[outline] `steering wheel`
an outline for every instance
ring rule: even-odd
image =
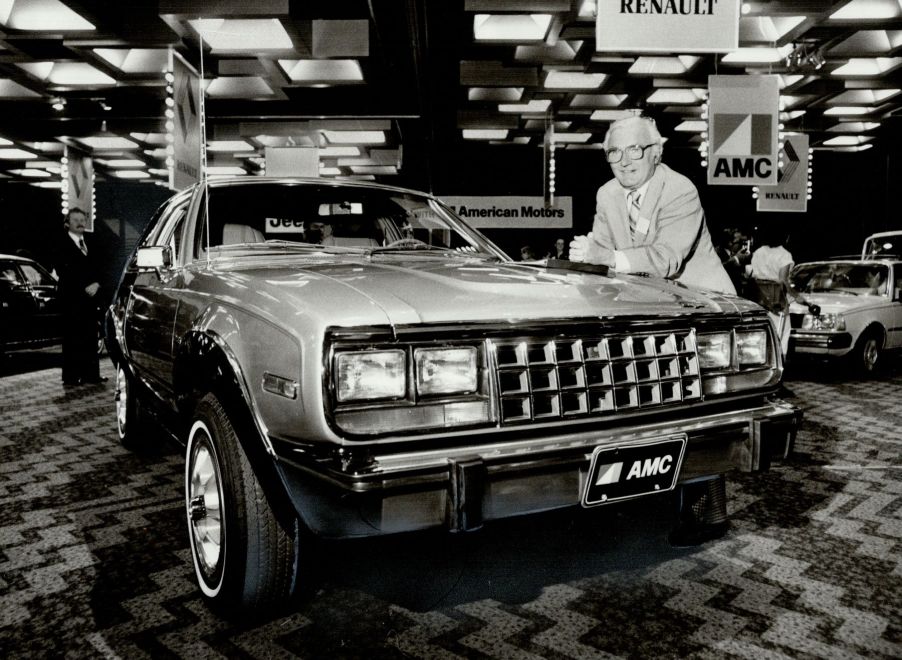
[[[413,247],[424,247],[429,248],[430,246],[426,243],[418,239],[411,237],[406,237],[391,242],[383,247],[390,248],[406,246]]]

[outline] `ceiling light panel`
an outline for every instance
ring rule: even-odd
[[[823,115],[846,116],[853,116],[871,114],[876,111],[876,108],[867,106],[836,106],[825,109]]]
[[[383,144],[387,141],[384,131],[333,131],[327,130],[322,132],[327,141],[332,144]]]
[[[95,136],[91,137],[86,137],[78,138],[78,141],[94,150],[132,149],[138,148],[138,144],[126,138],[115,136]]]
[[[842,122],[828,129],[828,132],[855,133],[861,133],[879,128],[880,124],[879,122]]]
[[[543,113],[547,111],[551,104],[551,100],[547,99],[536,100],[535,98],[527,103],[513,104],[500,104],[498,108],[500,112],[519,113]]]
[[[463,129],[462,131],[464,139],[481,140],[501,140],[506,139],[509,133],[508,129]]]
[[[878,104],[900,93],[901,89],[855,89],[848,90],[828,100],[826,104],[833,105],[842,105],[861,104],[865,105]]]
[[[519,61],[543,63],[544,62],[568,62],[574,60],[580,47],[583,42],[576,42],[572,45],[566,41],[560,39],[556,44],[552,45],[541,44],[537,45],[520,45],[516,47],[515,52],[514,59]]]
[[[27,168],[29,169],[15,169],[8,171],[12,174],[27,178],[50,178],[51,174],[44,170]]]
[[[360,82],[364,81],[362,69],[358,61],[353,59],[338,59],[334,60],[279,60],[279,64],[291,81],[302,83],[315,83],[342,84]]]
[[[848,136],[837,136],[824,141],[822,145],[829,146],[850,146],[863,144],[873,139],[869,136],[853,135]]]
[[[64,4],[58,0],[1,0],[0,5],[0,23],[9,28],[27,31],[78,31],[95,30],[95,26]]]
[[[476,14],[473,19],[474,39],[478,41],[517,42],[542,41],[546,38],[552,17],[550,14]]]
[[[898,67],[902,62],[902,57],[878,57],[876,58],[852,58],[845,64],[832,71],[831,74],[835,76],[875,76],[884,74]]]
[[[829,16],[830,20],[878,20],[899,18],[902,14],[902,7],[898,0],[853,0]]]
[[[360,148],[356,146],[327,146],[319,149],[319,156],[327,158],[330,157],[355,157],[361,154]]]
[[[150,174],[144,171],[138,170],[117,170],[110,173],[117,178],[128,179],[145,179],[150,178]]]
[[[627,98],[627,94],[574,94],[571,100],[570,107],[575,108],[615,108],[621,105]]]
[[[256,76],[242,76],[240,77],[218,77],[209,82],[206,88],[207,95],[214,98],[265,98],[274,96],[274,91],[262,77]]]
[[[672,57],[654,56],[639,56],[629,69],[629,73],[633,75],[658,75],[662,76],[671,75],[681,75],[691,69],[701,59],[696,56],[681,55]]]
[[[590,120],[595,121],[603,121],[610,122],[636,115],[638,111],[630,110],[595,110],[591,115]]]
[[[547,73],[544,82],[545,89],[597,89],[603,84],[607,77],[604,73],[588,73],[569,71],[552,70]]]
[[[37,78],[49,83],[62,86],[96,86],[113,85],[117,82],[111,77],[87,63],[79,62],[34,62],[30,63],[17,63],[18,66]]]
[[[106,160],[102,159],[98,159],[99,163],[109,168],[136,168],[134,167],[142,168],[146,167],[146,162],[136,159],[112,159]]]
[[[0,148],[0,159],[9,160],[23,160],[37,158],[36,154],[16,148]]]
[[[701,120],[686,120],[677,125],[674,130],[682,132],[701,132],[707,130],[707,121]]]
[[[778,41],[805,20],[806,16],[761,16],[757,17],[741,17],[739,24],[739,43],[752,43],[756,42],[771,43]]]
[[[204,19],[190,20],[189,23],[194,29],[211,48],[213,52],[250,52],[290,50],[294,47],[290,37],[279,20],[275,18],[268,19]]]
[[[587,133],[555,133],[553,138],[555,143],[587,143],[592,137],[592,133],[585,132]]]
[[[647,99],[647,103],[654,104],[688,104],[690,105],[700,103],[704,97],[704,90],[699,89],[673,88],[662,88],[654,91]]]
[[[115,48],[95,48],[93,52],[112,66],[128,74],[158,74],[168,68],[168,51],[164,49],[145,49],[135,48],[131,49]]]
[[[902,30],[859,30],[847,39],[829,49],[828,54],[833,57],[872,55],[879,56],[902,46]]]
[[[246,175],[247,171],[241,167],[235,166],[209,166],[207,169],[208,174],[213,175]]]
[[[10,79],[0,79],[0,98],[5,99],[27,99],[40,97],[40,94]]]
[[[721,63],[728,64],[768,64],[777,63],[783,61],[792,50],[792,46],[785,46],[778,48],[758,47],[744,48],[740,48],[724,55],[721,59]]]
[[[489,87],[473,87],[468,90],[468,101],[505,102],[509,103],[518,101],[522,98],[524,87],[499,87],[495,88]]]
[[[211,152],[222,152],[220,153],[253,151],[256,149],[251,145],[243,140],[221,140],[217,141],[207,141],[207,150]]]

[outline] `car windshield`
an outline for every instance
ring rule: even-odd
[[[795,268],[791,277],[793,289],[805,293],[822,293],[826,292],[847,295],[883,295],[886,291],[886,284],[888,277],[888,268],[883,264],[837,263],[801,264]]]
[[[479,256],[505,259],[504,253],[444,206],[429,197],[401,191],[360,186],[268,182],[250,185],[211,186],[209,197],[209,242],[204,228],[198,233],[197,254],[201,254],[208,246],[212,250],[251,250],[268,245],[285,249],[365,252],[371,254],[407,253]]]

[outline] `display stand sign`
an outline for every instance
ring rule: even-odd
[[[170,49],[170,65],[173,75],[174,112],[173,123],[173,166],[170,172],[169,188],[180,190],[199,182],[201,174],[200,98],[199,75],[179,54]]]
[[[807,194],[809,155],[809,137],[805,135],[794,135],[784,138],[784,151],[783,164],[778,175],[778,184],[774,186],[763,186],[759,188],[759,195],[757,201],[757,211],[807,212]]]
[[[750,75],[746,76],[709,76],[708,122],[709,150],[707,181],[709,185],[777,185],[777,170],[779,99],[779,81],[776,75]]]
[[[94,192],[94,180],[93,159],[85,152],[68,146],[64,149],[67,160],[67,194],[68,206],[70,210],[76,208],[81,209],[86,214],[86,231],[93,232],[94,228],[93,204]]]
[[[596,39],[596,51],[684,53],[699,52],[729,52],[738,48],[739,34],[740,0],[597,0]]]
[[[566,229],[572,228],[573,223],[572,204],[572,197],[555,197],[553,204],[546,206],[544,197],[494,196],[441,196],[442,200],[457,214],[472,226],[479,228],[533,228]]]

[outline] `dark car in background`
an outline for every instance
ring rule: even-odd
[[[737,297],[692,290],[670,281],[546,263],[517,264],[430,194],[366,183],[251,177],[209,182],[177,194],[158,211],[126,270],[108,316],[107,345],[117,368],[116,417],[122,444],[136,449],[174,437],[185,445],[184,512],[197,583],[210,605],[249,610],[282,602],[317,573],[302,550],[313,536],[347,538],[438,528],[461,533],[507,517],[569,507],[592,508],[647,497],[700,512],[705,497],[726,497],[706,488],[730,471],[760,472],[789,454],[801,412],[777,398],[783,368],[771,325],[762,307]],[[153,415],[162,430],[144,422]]]
[[[0,254],[0,354],[20,349],[37,348],[60,343],[62,339],[61,316],[57,281],[50,273],[34,260],[18,256]]]

